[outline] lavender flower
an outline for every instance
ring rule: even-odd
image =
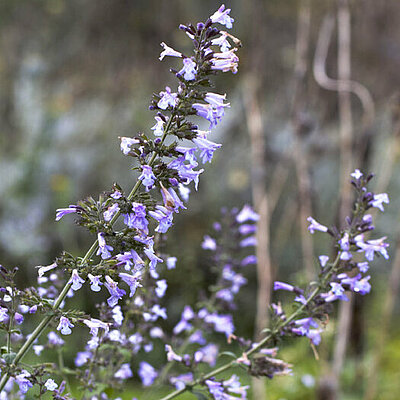
[[[165,56],[180,57],[182,57],[182,54],[179,52],[166,45],[163,41],[161,44],[161,45],[164,49],[161,53],[159,59],[161,61],[163,60]]]
[[[117,282],[113,281],[109,276],[105,276],[106,281],[105,285],[110,294],[110,296],[107,300],[107,304],[108,303],[110,307],[114,307],[118,302],[126,293],[125,291],[119,288]]]
[[[99,292],[101,289],[102,282],[100,280],[101,276],[100,275],[96,276],[91,275],[89,272],[88,277],[90,281],[90,285],[91,290],[95,292]]]
[[[183,77],[186,81],[190,81],[195,79],[196,75],[196,63],[190,58],[184,58],[183,61],[183,67],[178,73],[179,77],[183,75]]]
[[[69,207],[67,208],[61,208],[56,210],[56,219],[54,220],[58,221],[65,215],[78,212],[79,211],[79,207],[75,205],[69,205]]]
[[[120,368],[114,375],[114,377],[118,379],[125,380],[133,376],[130,366],[128,363],[123,363]]]
[[[104,233],[98,233],[98,243],[99,247],[96,254],[101,256],[102,259],[107,259],[111,257],[111,253],[109,252],[113,251],[113,247],[109,245],[107,245],[105,240],[104,237]]]
[[[46,389],[50,391],[54,391],[58,386],[58,385],[53,379],[49,379],[45,382],[44,386],[45,384]]]
[[[128,137],[120,137],[121,143],[120,145],[122,153],[128,156],[131,151],[131,147],[141,142],[137,139]]]
[[[226,26],[228,29],[232,28],[232,24],[235,20],[233,18],[229,16],[231,9],[225,9],[225,5],[221,5],[219,9],[210,17],[210,20],[214,23],[219,23]]]
[[[144,386],[151,386],[156,378],[157,378],[158,374],[156,371],[149,363],[142,361],[139,365],[139,370],[138,374],[141,379]]]
[[[82,284],[86,281],[80,277],[77,270],[75,268],[72,272],[71,277],[69,282],[72,283],[71,288],[75,291],[79,290],[82,286]]]
[[[157,104],[158,107],[164,110],[166,110],[169,106],[173,108],[175,107],[178,101],[177,96],[178,98],[178,93],[172,93],[170,87],[167,86],[165,92],[164,91],[160,92],[160,99],[158,103]]]
[[[59,324],[57,328],[63,335],[68,335],[72,333],[72,331],[70,328],[74,327],[74,326],[69,320],[67,317],[61,316],[60,319]]]
[[[309,231],[312,235],[317,229],[317,231],[326,232],[328,231],[328,228],[325,226],[320,224],[315,220],[311,217],[308,217],[307,220],[310,224],[308,228]]]
[[[143,165],[142,168],[142,174],[137,179],[141,180],[146,189],[146,191],[149,191],[152,187],[157,179],[153,173],[151,166],[147,165]]]

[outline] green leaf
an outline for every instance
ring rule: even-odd
[[[223,352],[218,355],[220,356],[224,356],[224,355],[229,357],[233,359],[236,359],[237,357],[237,355],[232,352],[226,351]]]
[[[16,353],[12,352],[10,353],[4,354],[3,357],[7,364],[11,364],[15,358],[16,357]]]
[[[202,393],[201,392],[193,391],[192,390],[192,394],[196,396],[198,400],[208,400],[208,397]]]

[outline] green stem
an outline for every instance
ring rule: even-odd
[[[340,252],[339,252],[330,270],[324,278],[320,285],[315,288],[308,297],[304,305],[303,304],[284,321],[276,327],[275,331],[278,332],[298,317],[322,289],[326,284],[328,280],[337,270],[340,260]],[[170,400],[191,389],[195,386],[202,384],[206,380],[216,376],[238,364],[237,360],[235,359],[213,370],[187,385],[184,388],[177,390],[162,398],[159,400]],[[243,354],[243,358],[247,358],[265,346],[271,339],[274,335],[274,333],[269,333],[265,338],[260,341],[257,345]]]

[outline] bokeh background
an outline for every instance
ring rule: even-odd
[[[263,245],[264,256],[274,278],[303,283],[312,269],[318,254],[332,252],[331,245],[323,236],[307,238],[305,218],[311,214],[327,226],[339,222],[348,204],[339,200],[341,194],[348,195],[344,179],[356,167],[376,174],[372,187],[378,191],[388,191],[391,201],[385,214],[377,213],[377,235],[387,235],[391,246],[389,262],[375,261],[371,272],[373,287],[371,294],[354,303],[346,357],[340,370],[339,399],[398,399],[400,388],[400,332],[398,288],[400,258],[397,254],[399,212],[400,90],[400,4],[398,0],[249,0],[227,2],[235,19],[233,34],[243,41],[238,75],[224,74],[218,81],[218,92],[227,92],[231,106],[225,118],[215,131],[214,140],[224,145],[201,178],[200,190],[191,196],[189,210],[178,215],[169,243],[170,252],[179,258],[178,271],[171,276],[168,302],[173,305],[177,315],[184,304],[195,302],[197,289],[208,284],[206,258],[200,248],[201,241],[219,215],[221,207],[237,207],[254,202],[261,208],[269,238]],[[174,83],[174,78],[168,71],[174,61],[158,62],[162,40],[180,50],[191,47],[186,36],[176,28],[181,23],[204,20],[220,6],[219,2],[208,0],[14,0],[0,2],[0,260],[3,265],[21,268],[20,279],[29,284],[36,276],[35,265],[48,265],[64,248],[75,255],[84,254],[93,240],[69,218],[59,223],[54,222],[55,209],[108,189],[115,181],[128,189],[134,181],[131,160],[120,153],[118,136],[132,136],[139,131],[148,132],[153,123],[153,113],[148,111],[151,95]],[[329,399],[322,384],[332,375],[332,360],[337,340],[335,332],[344,335],[337,311],[328,326],[316,359],[306,340],[290,341],[282,346],[281,356],[294,365],[293,376],[279,378],[266,384],[267,399]],[[254,335],[257,275],[254,269],[248,276],[249,282],[240,299],[239,334]]]

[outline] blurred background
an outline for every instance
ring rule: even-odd
[[[187,212],[178,214],[168,247],[179,258],[178,271],[171,275],[169,300],[179,312],[183,305],[197,300],[193,289],[207,284],[207,270],[200,243],[223,206],[240,207],[245,203],[253,203],[261,215],[258,257],[261,265],[248,274],[249,283],[241,294],[238,333],[252,337],[255,327],[265,326],[265,317],[256,315],[257,304],[269,304],[271,279],[303,283],[317,270],[316,256],[332,252],[331,244],[321,235],[308,236],[306,218],[311,214],[324,225],[338,224],[349,211],[352,198],[348,175],[356,168],[377,174],[371,185],[376,192],[388,192],[391,202],[385,214],[376,213],[376,236],[388,235],[391,261],[376,260],[371,271],[372,293],[336,311],[324,335],[318,361],[306,340],[288,341],[279,356],[294,365],[293,376],[267,381],[255,399],[399,399],[400,384],[400,330],[398,288],[400,261],[398,245],[400,144],[400,2],[396,0],[239,0],[226,2],[235,21],[232,33],[243,41],[238,75],[225,74],[217,79],[218,93],[227,93],[231,106],[212,139],[224,145],[200,179],[200,191],[192,194]],[[162,40],[178,50],[191,48],[186,36],[177,29],[178,24],[206,20],[221,4],[210,0],[14,0],[0,3],[0,260],[4,266],[18,266],[27,285],[36,277],[35,265],[48,265],[64,249],[77,256],[85,253],[93,239],[73,223],[73,217],[56,224],[55,209],[77,203],[79,199],[108,190],[115,181],[128,190],[134,181],[130,160],[120,152],[118,136],[133,136],[139,131],[149,132],[154,120],[148,107],[152,93],[176,82],[168,70],[175,60],[158,61]],[[257,277],[266,289],[256,295]]]

